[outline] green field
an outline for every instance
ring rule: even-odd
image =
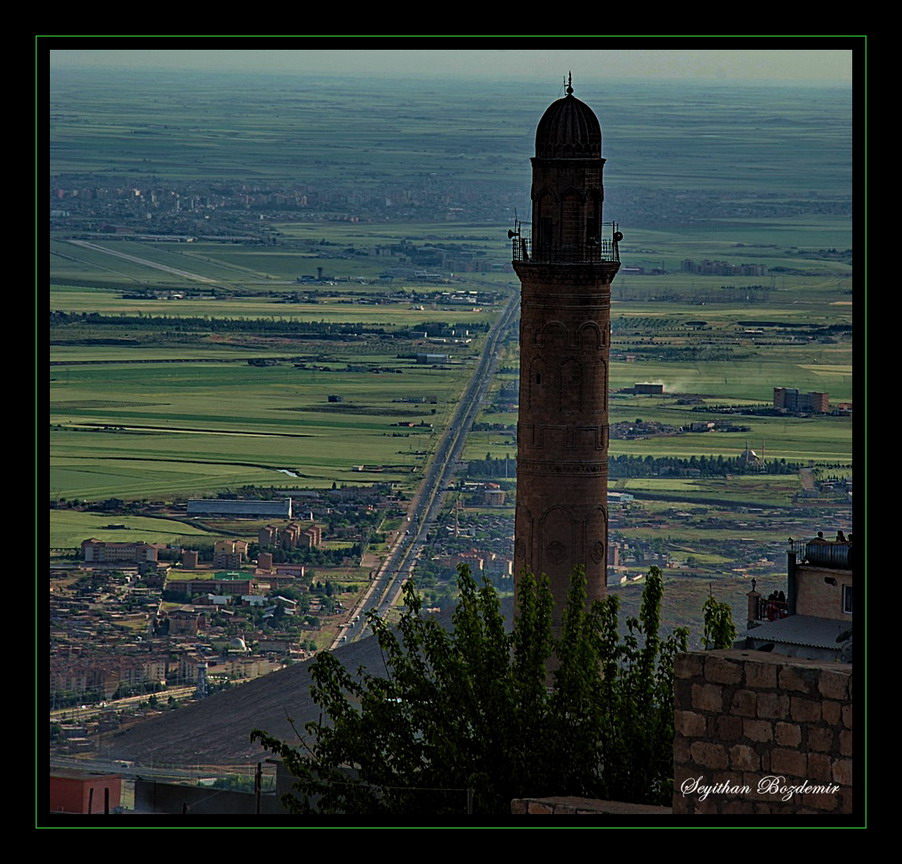
[[[193,525],[172,519],[130,515],[104,515],[73,510],[54,510],[51,515],[49,536],[50,546],[56,548],[78,548],[84,539],[93,538],[106,542],[133,541],[137,535],[146,543],[175,543],[182,537],[200,536],[209,537],[207,532]],[[110,524],[121,525],[124,528],[110,529]]]
[[[482,333],[516,285],[506,232],[516,218],[529,220],[529,157],[543,100],[521,82],[493,81],[491,100],[480,86],[431,80],[393,82],[240,74],[175,76],[162,70],[111,76],[95,69],[55,68],[50,94],[50,165],[56,214],[49,246],[51,312],[124,317],[114,324],[97,318],[53,327],[50,334],[50,497],[83,500],[185,497],[246,484],[294,486],[390,480],[410,488],[453,408],[482,345]],[[829,392],[831,404],[852,399],[851,96],[841,89],[745,88],[712,83],[688,89],[677,82],[622,82],[616,89],[587,75],[578,94],[598,110],[605,136],[605,218],[620,222],[622,270],[613,284],[610,422],[641,419],[678,427],[700,420],[731,420],[749,430],[611,441],[611,455],[735,456],[750,445],[769,459],[851,465],[851,417],[752,417],[714,413],[717,405],[770,403],[776,386]],[[435,268],[410,262],[429,246],[480,264],[480,272],[442,271],[443,283],[412,275]],[[506,432],[475,432],[467,442],[464,458],[514,456],[513,436]],[[684,259],[765,265],[767,276],[704,276],[680,270]],[[424,334],[446,322],[473,340],[465,346],[398,337],[401,330],[422,325]],[[369,327],[358,339],[299,339],[297,327],[305,324]],[[440,295],[453,289],[498,293],[493,305],[449,306]],[[202,319],[269,322],[270,331],[202,329]],[[513,425],[517,413],[498,409],[493,394],[478,421]],[[397,355],[447,351],[453,362],[434,369]],[[629,396],[616,392],[640,382],[664,383],[666,397]],[[516,341],[508,341],[500,367],[517,369]],[[248,359],[278,360],[278,365],[258,369]],[[677,403],[687,393],[703,400],[695,405]],[[408,275],[387,278],[403,264]],[[323,282],[298,282],[321,273]]]

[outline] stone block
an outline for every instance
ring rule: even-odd
[[[674,706],[678,708],[691,708],[691,688],[692,684],[690,680],[686,680],[674,679]]]
[[[724,657],[708,656],[705,660],[704,669],[705,679],[710,682],[724,684],[738,684],[742,679],[742,663]]]
[[[806,754],[794,750],[784,749],[775,749],[771,754],[771,762],[770,771],[776,774],[787,775],[787,779],[791,778],[805,778],[807,773],[807,759]]]
[[[777,685],[777,668],[774,664],[770,663],[747,661],[744,669],[746,686],[753,689],[775,689]]]
[[[536,801],[529,801],[527,810],[528,814],[553,814],[554,810],[553,807],[547,804]]]
[[[715,733],[716,738],[723,741],[733,741],[742,737],[743,733],[743,720],[739,717],[723,715],[716,718],[714,725]]]
[[[711,742],[699,741],[691,743],[690,752],[693,761],[697,764],[705,768],[712,769],[726,769],[728,762],[726,751],[723,745]]]
[[[695,712],[682,710],[677,710],[674,714],[675,729],[678,735],[689,737],[704,737],[706,734],[706,719],[704,715]]]
[[[789,713],[790,698],[787,694],[768,692],[762,692],[757,694],[757,716],[760,718],[782,719],[787,717]]]
[[[738,690],[734,693],[730,709],[730,714],[746,717],[756,717],[757,694],[753,691],[749,690]]]
[[[834,701],[825,701],[821,702],[821,712],[823,721],[832,726],[839,725],[841,717],[841,703]]]
[[[692,684],[692,706],[697,709],[711,711],[719,713],[723,708],[723,687],[713,684]]]
[[[778,684],[779,688],[785,691],[802,693],[807,694],[812,692],[815,688],[815,682],[817,670],[792,666],[782,666],[778,675]]]
[[[841,755],[851,757],[853,754],[852,731],[842,730],[839,734],[839,751]]]
[[[833,779],[835,783],[846,786],[851,786],[852,782],[852,759],[836,759],[833,765]]]
[[[691,741],[679,734],[674,737],[673,757],[675,765],[682,765],[691,761],[690,750]]]
[[[821,703],[813,699],[809,699],[802,697],[792,696],[790,702],[790,712],[793,720],[804,723],[814,723],[820,721],[821,717]]]
[[[775,739],[778,744],[783,747],[797,747],[801,741],[801,728],[796,724],[779,721],[775,724]]]
[[[683,679],[701,677],[703,670],[703,655],[696,653],[683,653],[677,655],[674,659],[674,677],[678,679]]]
[[[848,699],[849,685],[852,676],[843,672],[838,672],[830,670],[822,670],[820,676],[818,683],[818,690],[825,699],[842,700]]]
[[[839,808],[840,802],[838,791],[834,793],[827,792],[815,794],[816,793],[805,793],[795,797],[798,797],[800,805],[819,813],[827,813],[834,812]]]
[[[730,762],[730,767],[735,770],[742,771],[755,771],[760,770],[760,758],[756,751],[749,745],[741,744],[736,744],[731,747],[729,752]]]
[[[849,705],[843,705],[841,713],[843,726],[847,729],[852,730],[853,726],[853,709],[851,704]]]
[[[810,752],[808,755],[808,769],[809,779],[814,783],[828,783],[832,782],[832,758],[827,754]]]
[[[810,726],[807,730],[807,745],[810,750],[825,753],[831,752],[834,748],[834,729],[820,726]]]
[[[767,742],[773,740],[773,726],[771,721],[747,718],[743,720],[743,731],[744,737],[752,741],[759,742]]]

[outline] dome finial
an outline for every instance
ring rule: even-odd
[[[566,91],[568,96],[573,94],[572,81],[572,72],[568,72],[568,85]]]

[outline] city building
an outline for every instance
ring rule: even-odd
[[[787,411],[794,412],[827,413],[830,409],[828,394],[823,392],[811,392],[803,394],[796,388],[776,387],[773,391],[773,407]]]
[[[141,542],[105,542],[93,538],[82,541],[81,545],[83,556],[83,560],[87,563],[100,563],[133,564],[144,562],[156,562],[160,546]]]
[[[619,268],[618,232],[612,223],[610,237],[604,237],[601,126],[592,109],[575,97],[569,84],[564,98],[552,103],[538,123],[533,167],[531,237],[519,222],[509,234],[513,242],[513,266],[521,282],[520,375],[514,570],[517,579],[524,570],[548,575],[555,599],[555,621],[563,609],[574,565],[585,565],[590,600],[605,596],[608,535],[607,489],[608,411],[608,378],[611,284]]]
[[[284,526],[270,525],[265,526],[258,531],[258,543],[263,547],[270,547],[288,550],[299,548],[316,548],[320,546],[322,539],[322,530],[319,525],[313,524],[305,528],[297,523],[290,523]]]
[[[291,498],[287,497],[277,500],[237,499],[188,499],[187,512],[189,516],[235,516],[292,518],[292,503]]]
[[[828,541],[820,536],[808,541],[790,541],[788,553],[787,590],[765,598],[753,588],[748,594],[748,613],[747,628],[741,635],[747,648],[774,652],[789,656],[851,662],[852,648],[853,587],[853,543],[843,535],[835,540]]]
[[[214,543],[213,562],[214,567],[229,569],[239,569],[247,558],[248,542],[236,539],[233,540],[219,540]]]
[[[53,770],[50,776],[50,809],[51,813],[109,814],[120,807],[122,778],[117,774],[105,774],[68,770]]]

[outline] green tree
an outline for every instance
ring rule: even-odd
[[[736,635],[736,629],[732,617],[732,612],[729,604],[716,601],[713,595],[709,595],[703,607],[704,625],[704,634],[703,639],[705,650],[727,649],[732,648]]]
[[[298,795],[285,802],[296,812],[411,814],[465,813],[470,802],[475,813],[504,814],[513,798],[531,795],[581,795],[650,803],[670,803],[673,728],[672,655],[686,648],[685,630],[663,640],[658,633],[663,580],[657,567],[649,573],[639,617],[628,620],[626,637],[618,635],[618,600],[612,597],[587,607],[585,574],[575,570],[559,638],[552,637],[552,598],[547,580],[525,574],[519,585],[518,614],[511,632],[506,630],[497,594],[489,582],[478,585],[464,566],[458,572],[459,599],[449,631],[421,612],[421,600],[410,583],[405,587],[403,615],[395,629],[374,615],[370,619],[385,660],[386,677],[361,669],[353,675],[331,653],[319,653],[311,668],[312,694],[329,721],[308,724],[301,750],[256,729],[250,737],[281,756],[298,779]]]

